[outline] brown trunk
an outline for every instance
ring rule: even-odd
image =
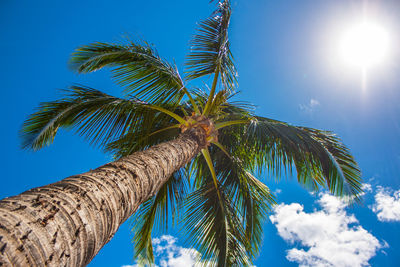
[[[175,171],[182,167],[196,156],[204,142],[203,136],[193,131],[183,133],[176,139],[150,148],[145,151],[136,153],[83,174],[72,176],[53,184],[29,190],[19,195],[0,200],[0,266],[85,266],[113,236],[121,224],[136,211],[141,203],[153,196]]]

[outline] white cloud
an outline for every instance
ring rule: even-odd
[[[372,188],[371,184],[367,183],[363,183],[361,188],[365,193],[369,193],[373,191]]]
[[[400,221],[400,190],[394,191],[388,188],[385,188],[378,185],[377,189],[377,193],[375,196],[375,203],[372,207],[373,212],[375,212],[379,221]]]
[[[279,235],[286,241],[293,245],[298,245],[302,247],[289,249],[286,257],[290,261],[299,263],[299,266],[364,266],[368,265],[368,261],[374,256],[379,249],[384,248],[387,244],[381,243],[371,234],[360,225],[354,215],[348,215],[345,210],[346,204],[334,196],[327,194],[320,194],[320,198],[318,202],[322,209],[309,213],[304,212],[303,206],[297,203],[288,204],[281,204],[276,207],[273,215],[270,216],[271,221],[276,225]]]
[[[194,266],[196,260],[200,257],[200,253],[194,249],[184,248],[176,245],[177,240],[175,237],[168,235],[164,235],[159,238],[155,238],[152,240],[154,246],[155,256],[159,261],[160,267],[183,267]]]
[[[177,238],[169,235],[164,235],[160,237],[152,239],[153,245],[153,249],[155,257],[155,267],[188,267],[195,266],[196,261],[197,262],[201,255],[197,250],[189,248],[185,248],[177,245]],[[121,267],[139,267],[138,263],[133,265],[125,265]]]
[[[169,235],[164,235],[160,237],[152,239],[154,255],[155,257],[155,267],[183,267],[206,266],[215,266],[215,262],[213,265],[210,261],[200,261],[201,255],[198,251],[192,248],[185,248],[177,245],[177,238]],[[121,267],[142,267],[138,263],[133,265],[124,265]],[[256,267],[254,264],[250,267]]]
[[[307,113],[312,113],[317,106],[320,106],[320,102],[318,100],[311,98],[309,102],[310,103],[304,104],[300,104],[299,106],[300,110],[301,110]]]
[[[320,105],[319,101],[315,99],[311,99],[310,102],[310,106],[312,107]]]
[[[282,191],[282,190],[278,188],[279,189],[276,189],[273,193],[276,195],[280,194]]]

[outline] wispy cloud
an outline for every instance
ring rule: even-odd
[[[400,190],[395,191],[389,188],[385,188],[380,186],[377,187],[377,192],[375,195],[375,202],[371,209],[375,212],[379,221],[400,221]]]
[[[286,204],[281,204],[275,207],[274,214],[269,217],[277,228],[279,234],[284,240],[293,245],[298,244],[303,248],[293,248],[288,250],[286,256],[289,261],[296,262],[301,266],[363,266],[368,265],[368,261],[374,256],[378,250],[387,246],[386,242],[379,242],[377,238],[367,231],[360,225],[354,215],[348,215],[345,210],[346,204],[339,199],[329,194],[320,194],[320,198],[317,203],[323,208],[310,213],[304,212],[303,206],[298,203]]]
[[[318,100],[311,98],[309,102],[310,103],[304,104],[300,104],[299,107],[300,110],[307,113],[312,113],[319,105],[320,107],[320,102]]]
[[[361,189],[366,193],[371,193],[373,191],[372,186],[372,185],[368,183],[363,183]]]
[[[280,194],[282,191],[282,190],[278,188],[279,189],[276,189],[273,193],[276,195]]]

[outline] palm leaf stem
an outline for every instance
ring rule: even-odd
[[[143,141],[147,138],[154,135],[170,129],[177,128],[179,128],[180,124],[175,124],[177,125],[174,125],[167,127],[164,128],[153,132],[147,135],[142,137],[142,138],[137,141],[138,143]]]
[[[215,169],[214,169],[212,161],[208,148],[204,148],[206,149],[202,149],[201,151],[205,159],[212,176],[213,180],[216,190],[221,208],[221,209],[223,212],[225,211],[224,206],[221,195],[220,194],[217,179]]]
[[[227,228],[226,214],[224,202],[221,196],[218,185],[215,169],[213,165],[212,161],[208,148],[201,150],[204,157],[211,173],[216,192],[217,192],[218,199],[221,209],[221,211],[223,215],[225,226]],[[226,260],[228,251],[226,246],[225,248],[224,257]],[[228,240],[226,240],[226,245],[228,242]]]
[[[220,69],[221,68],[217,67],[214,73],[214,77],[210,93],[205,107],[203,113],[204,116],[207,116],[209,112],[211,105],[212,101],[213,101],[219,76]]]
[[[177,124],[167,127],[164,128],[153,132],[148,135],[149,136],[151,136],[167,130],[175,128],[179,128],[180,124]]]
[[[228,156],[228,158],[232,159],[232,157],[222,144],[216,141],[211,141],[211,143],[215,145]]]
[[[192,105],[196,114],[200,114],[200,111],[198,106],[189,92],[185,86],[184,86],[181,88],[188,97],[190,102]]]
[[[233,121],[227,121],[215,124],[215,128],[216,130],[229,126],[239,124],[244,124],[249,123],[249,120],[237,120]]]
[[[147,107],[147,108],[159,111],[166,114],[170,116],[182,124],[186,124],[187,123],[185,119],[178,115],[168,110],[158,106],[154,105],[153,105],[146,104],[142,106]]]

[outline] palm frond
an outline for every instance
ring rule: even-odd
[[[226,195],[222,187],[216,189],[210,176],[209,183],[204,183],[201,187],[189,195],[185,202],[185,207],[187,211],[184,218],[185,230],[188,234],[188,242],[196,247],[202,255],[203,262],[199,265],[208,266],[249,266],[251,263],[246,253],[244,235],[244,231],[237,216],[234,205]],[[224,205],[222,207],[216,191],[217,189],[223,200]]]
[[[70,63],[71,68],[80,73],[86,73],[95,71],[105,67],[112,67],[112,75],[116,82],[126,88],[125,92],[152,104],[165,103],[173,104],[178,104],[186,92],[190,96],[185,87],[176,67],[172,65],[160,57],[155,49],[147,43],[143,42],[143,44],[131,42],[125,45],[95,42],[91,44],[79,47],[71,56]]]
[[[267,169],[273,172],[272,174],[279,177],[282,172],[291,173],[293,168],[296,169],[298,181],[314,190],[318,190],[320,186],[326,186],[334,195],[341,196],[355,197],[356,201],[362,192],[361,185],[361,174],[357,164],[347,148],[343,145],[338,137],[329,132],[309,128],[292,126],[286,123],[262,117],[256,117],[247,125],[233,125],[224,129],[237,133],[230,138],[240,139],[245,145],[240,157],[246,168],[259,171]],[[235,145],[234,140],[231,144]]]
[[[242,137],[240,132],[233,130],[229,127],[220,129],[219,142],[224,149],[222,149],[217,145],[211,149],[211,153],[214,160],[214,165],[221,183],[226,189],[226,191],[233,203],[236,203],[236,213],[240,215],[240,220],[245,232],[247,242],[245,247],[249,258],[253,258],[257,256],[261,247],[263,232],[262,225],[275,202],[274,198],[268,187],[258,180],[250,171],[255,171],[254,165],[254,156],[251,151],[247,151],[247,144],[241,141]],[[243,116],[247,116],[247,111],[244,110]],[[243,123],[238,125],[243,127]],[[238,113],[235,117],[239,116]]]
[[[237,151],[231,150],[230,152],[232,156],[228,157],[225,152],[223,153],[215,149],[213,154],[216,172],[219,174],[221,184],[223,184],[229,197],[233,203],[236,203],[236,213],[240,215],[240,221],[245,231],[245,237],[246,241],[245,246],[249,258],[253,258],[257,256],[261,247],[263,232],[262,227],[268,213],[275,204],[275,200],[268,187],[261,182],[248,171],[244,167],[240,160],[236,155]],[[226,140],[230,136],[226,136],[220,139],[222,143],[230,143]]]
[[[154,259],[151,236],[153,231],[160,233],[166,231],[169,223],[172,223],[172,227],[176,222],[176,213],[187,193],[188,188],[187,179],[183,169],[181,169],[174,173],[171,177],[160,189],[155,196],[143,203],[135,214],[132,220],[132,231],[134,234],[133,241],[135,249],[135,258],[139,259],[140,263],[146,266],[152,266],[154,263]]]
[[[119,138],[129,132],[145,127],[149,131],[153,130],[154,119],[158,116],[162,117],[168,115],[161,115],[159,111],[150,109],[146,105],[141,102],[114,97],[92,88],[80,86],[72,86],[64,92],[65,96],[61,99],[56,101],[42,103],[39,107],[36,112],[29,116],[22,127],[21,134],[24,148],[31,148],[36,150],[52,143],[59,128],[63,127],[68,129],[75,128],[78,133],[88,139],[91,143],[102,147],[114,140]]]
[[[261,246],[262,226],[268,212],[275,203],[274,199],[268,188],[242,167],[241,163],[225,153],[228,153],[217,146],[210,149],[210,153],[217,178],[216,184],[205,159],[198,157],[191,166],[195,181],[194,185],[195,190],[186,201],[186,214],[184,220],[185,229],[188,233],[190,244],[194,244],[201,254],[204,260],[210,261],[217,266],[251,266],[251,261],[258,253]],[[231,153],[236,152],[227,148]],[[225,138],[220,139],[224,142]]]
[[[209,18],[199,23],[199,27],[196,34],[191,41],[191,51],[187,58],[186,67],[186,79],[190,80],[205,76],[210,74],[221,75],[221,80],[224,87],[230,91],[234,91],[237,81],[237,73],[233,61],[233,57],[230,48],[230,44],[228,38],[228,30],[231,14],[230,1],[226,0],[218,3],[218,8]]]

